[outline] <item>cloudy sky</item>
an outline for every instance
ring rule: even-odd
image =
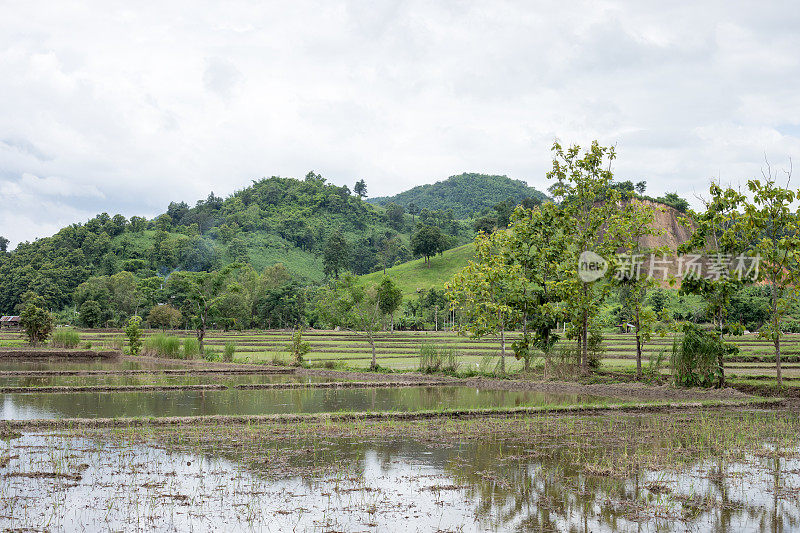
[[[44,236],[101,212],[151,216],[164,211],[170,200],[196,201],[212,191],[224,196],[260,177],[274,175],[300,177],[313,169],[339,185],[365,178],[371,196],[384,195],[466,171],[506,174],[544,190],[552,140],[585,145],[593,139],[618,146],[617,178],[648,181],[651,195],[674,190],[690,198],[706,189],[711,177],[736,185],[757,174],[765,157],[778,166],[800,156],[800,12],[793,3],[674,2],[342,2],[111,2],[21,2],[0,0],[0,232],[15,243]]]

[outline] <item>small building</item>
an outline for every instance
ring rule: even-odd
[[[20,316],[2,316],[0,319],[0,329],[2,328],[15,329],[19,328],[20,324]]]

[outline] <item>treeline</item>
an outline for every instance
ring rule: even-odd
[[[516,207],[506,230],[480,234],[476,240],[476,258],[448,284],[448,294],[455,308],[465,317],[464,327],[476,336],[499,335],[505,364],[505,332],[520,329],[523,336],[509,347],[528,367],[534,354],[544,357],[545,369],[557,359],[575,366],[587,374],[602,352],[604,307],[614,294],[618,304],[612,316],[624,322],[620,327],[632,329],[637,345],[637,377],[642,377],[642,348],[659,330],[683,331],[683,341],[673,352],[674,375],[681,385],[724,384],[724,357],[737,348],[724,342],[725,336],[743,333],[744,322],[773,344],[779,386],[781,382],[781,339],[796,319],[800,271],[800,212],[795,205],[800,193],[780,184],[768,167],[764,180],[748,180],[749,195],[712,183],[704,211],[690,212],[683,222],[693,233],[677,250],[684,257],[671,259],[683,271],[679,278],[669,272],[670,283],[680,282],[679,298],[696,297],[702,300],[702,313],[689,317],[669,316],[666,292],[658,288],[659,278],[650,275],[643,265],[645,258],[665,264],[674,251],[654,244],[664,229],[655,226],[656,203],[642,201],[645,183],[615,182],[610,168],[616,151],[594,144],[584,152],[577,145],[566,149],[555,143],[553,167],[548,176],[555,184],[549,189],[555,200],[533,208]],[[553,349],[562,335],[573,341],[556,354]],[[679,320],[704,321],[706,328]]]
[[[183,202],[171,202],[165,213],[151,220],[136,216],[129,218],[103,213],[83,224],[72,224],[50,237],[19,244],[13,252],[5,251],[7,241],[3,239],[0,254],[0,313],[13,313],[20,304],[22,295],[30,291],[43,298],[48,309],[59,310],[74,304],[73,295],[80,284],[95,276],[112,276],[126,271],[141,280],[167,276],[172,271],[210,272],[234,263],[249,263],[259,270],[278,262],[285,262],[288,268],[311,280],[321,280],[325,266],[334,261],[334,270],[347,270],[361,275],[411,259],[415,255],[410,238],[419,225],[438,227],[443,237],[438,248],[458,245],[470,239],[470,229],[454,219],[452,213],[438,210],[409,215],[402,208],[379,210],[361,200],[367,188],[362,179],[357,185],[361,194],[352,195],[348,187],[329,184],[321,175],[311,172],[302,180],[275,177],[262,179],[224,199],[213,194],[191,206]]]
[[[418,186],[391,197],[380,197],[369,200],[379,205],[388,205],[392,203],[402,206],[410,212],[420,212],[425,209],[430,210],[450,211],[454,217],[461,219],[471,218],[501,202],[510,200],[515,206],[529,197],[539,202],[547,200],[547,195],[529,186],[524,182],[503,176],[469,173],[463,173],[435,183]]]

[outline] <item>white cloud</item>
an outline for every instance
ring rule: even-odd
[[[585,144],[595,138],[618,147],[617,175],[622,179],[648,179],[653,194],[673,190],[689,195],[702,191],[711,176],[739,182],[758,174],[765,153],[776,163],[800,150],[799,33],[800,11],[792,4],[620,2],[371,2],[214,3],[185,1],[153,4],[28,2],[5,6],[0,21],[0,220],[27,219],[26,225],[5,224],[3,232],[15,242],[39,236],[102,211],[154,216],[172,200],[194,201],[213,191],[224,195],[263,175],[303,176],[310,168],[341,184],[365,178],[373,195],[387,194],[464,171],[502,172],[544,189],[552,139]]]

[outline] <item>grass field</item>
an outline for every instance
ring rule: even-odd
[[[395,332],[379,335],[376,344],[378,364],[383,367],[399,371],[416,370],[419,365],[420,348],[425,343],[454,350],[458,359],[460,372],[473,371],[492,372],[499,361],[500,343],[496,338],[473,339],[450,332]],[[288,364],[291,359],[289,348],[291,333],[287,331],[231,332],[212,331],[207,334],[205,342],[207,350],[220,352],[228,341],[236,344],[235,363],[271,363]],[[371,350],[365,338],[352,332],[306,331],[303,336],[312,349],[305,357],[309,364],[333,366],[340,368],[364,369],[369,367],[371,360]],[[762,380],[776,377],[771,344],[753,334],[731,339],[740,349],[740,355],[726,363],[726,373],[730,378],[746,380]],[[635,340],[633,336],[609,332],[605,339],[601,370],[617,372],[633,372],[635,368]],[[121,332],[105,330],[81,330],[81,346],[95,349],[112,348],[120,343],[123,337]],[[800,378],[800,335],[787,335],[783,346],[784,362],[784,374],[788,379]],[[672,338],[658,338],[645,345],[643,365],[647,367],[650,362],[662,355],[661,373],[669,373],[669,356]],[[23,346],[24,342],[18,332],[2,331],[0,335],[0,346]],[[515,359],[509,345],[516,335],[512,334],[507,341],[507,370],[514,372],[522,369],[522,362]],[[171,333],[181,338],[193,338],[193,331],[178,331]],[[153,331],[147,331],[144,336],[153,335]]]
[[[474,255],[474,245],[470,243],[447,251],[430,259],[430,263],[426,266],[423,259],[413,260],[387,269],[386,273],[400,288],[405,296],[415,295],[418,289],[443,288],[445,283],[449,282],[458,271],[463,268]],[[367,284],[379,284],[384,275],[383,270],[360,277]]]

